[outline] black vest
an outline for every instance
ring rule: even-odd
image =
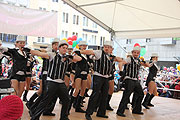
[[[148,73],[147,81],[151,81],[155,79],[153,78],[156,77],[158,69],[154,64],[149,68],[149,75]]]
[[[94,67],[94,71],[99,73],[103,75],[110,75],[112,70],[112,66],[113,64],[111,60],[110,61],[110,57],[109,60],[107,56],[108,56],[102,49],[102,54],[100,59],[96,60],[95,59]]]
[[[139,70],[141,65],[140,62],[140,61],[138,58],[136,63],[133,57],[131,57],[131,63],[127,64],[125,64],[124,68],[125,76],[129,76],[131,78],[137,78],[138,79]]]
[[[50,62],[49,60],[48,71],[48,78],[49,76],[52,80],[55,79],[59,79],[64,80],[65,73],[67,70],[68,65],[69,63],[69,59],[65,58],[67,57],[61,57],[57,52],[56,55]]]
[[[78,55],[83,59],[80,61],[76,62],[75,72],[76,70],[77,74],[79,72],[86,71],[88,74],[89,70],[88,63],[86,57],[85,59],[82,55]]]

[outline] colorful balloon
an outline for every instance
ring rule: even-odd
[[[77,36],[75,35],[72,36],[72,41],[76,41],[77,40]]]
[[[68,44],[71,45],[73,45],[73,41],[72,40],[68,40]]]
[[[76,45],[76,48],[79,49],[79,47],[80,46]]]
[[[146,53],[146,49],[145,48],[141,48],[140,55],[140,56],[144,56]]]
[[[139,43],[135,43],[134,47],[139,46],[140,47]]]
[[[72,48],[76,47],[77,43],[77,41],[73,41],[72,47],[74,47]]]
[[[61,39],[64,40],[67,42],[68,42],[68,39],[66,38]]]
[[[177,68],[180,72],[180,65],[178,65]]]
[[[77,40],[78,44],[81,40],[82,42],[82,38],[78,38]]]
[[[70,37],[67,38],[68,40],[72,40],[72,38]]]

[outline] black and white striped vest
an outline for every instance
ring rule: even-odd
[[[57,53],[56,52],[56,56],[50,61],[49,60],[48,71],[48,78],[49,76],[52,80],[55,79],[59,79],[64,80],[64,77],[68,67],[69,63],[69,59],[66,58],[61,56]]]
[[[94,71],[99,73],[103,75],[110,75],[112,70],[112,66],[113,64],[108,55],[102,50],[102,55],[100,59],[99,60],[95,60],[94,67]]]
[[[131,63],[127,64],[124,66],[125,76],[127,76],[131,78],[137,78],[138,79],[139,70],[141,65],[140,62],[140,61],[138,58],[136,62],[132,56],[131,58]]]

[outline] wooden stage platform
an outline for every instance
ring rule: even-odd
[[[143,109],[144,115],[137,115],[130,113],[132,112],[131,109],[125,111],[126,117],[121,117],[116,115],[116,111],[122,96],[122,92],[117,92],[119,93],[114,93],[112,98],[111,101],[111,105],[114,109],[114,111],[107,111],[107,115],[110,117],[107,119],[96,117],[96,112],[92,115],[92,119],[95,120],[180,120],[180,100],[176,99],[167,98],[161,97],[156,97],[154,98],[152,103],[156,106],[154,107],[150,107],[152,108],[148,110],[144,108]],[[57,101],[56,106],[53,112],[56,113],[56,116],[54,117],[41,116],[40,120],[59,120],[61,106]],[[71,111],[71,113],[69,116],[70,120],[86,120],[85,118],[85,114],[81,113],[76,113],[73,108]],[[29,115],[28,110],[24,104],[24,112],[22,118],[22,120],[28,120],[30,119]],[[31,91],[28,93],[28,97],[30,97],[33,93],[35,91]],[[82,108],[85,110],[87,106],[87,103],[83,105],[86,107]],[[86,98],[86,103],[88,100],[88,98]]]

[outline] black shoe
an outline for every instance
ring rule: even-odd
[[[147,109],[150,109],[147,105],[143,103],[142,105]]]
[[[127,116],[123,113],[118,112],[116,113],[118,116],[125,117]]]
[[[43,113],[43,116],[55,116],[57,114],[53,113]]]
[[[106,110],[108,110],[113,111],[113,110],[110,105],[107,105]]]
[[[86,120],[92,120],[91,116],[89,114],[85,114],[85,116]]]
[[[98,117],[107,118],[109,117],[105,115],[97,115],[99,114],[95,115]]]
[[[81,108],[77,108],[76,107],[75,112],[86,113],[86,111],[85,111]]]
[[[154,107],[154,105],[150,103],[149,102],[148,106],[153,107]]]
[[[142,115],[145,113],[141,112],[136,112],[132,111],[133,114],[137,114]]]
[[[26,102],[28,101],[26,97],[23,97],[23,101]]]

